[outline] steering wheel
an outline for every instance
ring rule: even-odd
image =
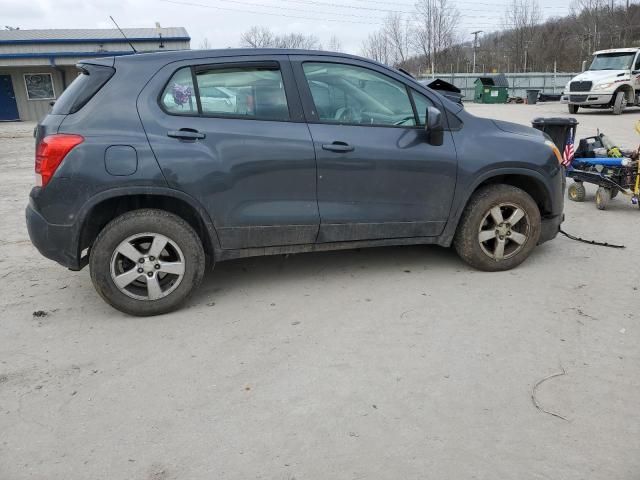
[[[356,112],[354,108],[350,106],[344,106],[346,107],[341,107],[335,112],[334,119],[341,122],[354,122],[356,119]]]

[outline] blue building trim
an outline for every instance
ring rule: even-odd
[[[118,38],[109,38],[65,39],[35,39],[13,40],[0,40],[0,45],[13,45],[36,44],[67,44],[90,43],[98,43],[102,44],[107,43],[122,43],[128,41],[123,36]],[[136,37],[130,37],[127,39],[131,42],[150,42],[157,43],[161,40],[159,36],[157,37]],[[162,37],[162,41],[190,41],[191,37]]]
[[[127,55],[133,54],[134,52],[130,50],[125,51],[89,52],[53,52],[31,53],[9,54],[0,54],[0,59],[10,59],[33,58],[50,58],[75,57],[90,58],[103,57]]]

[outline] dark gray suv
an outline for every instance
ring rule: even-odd
[[[26,215],[30,239],[43,255],[75,271],[90,264],[91,278],[99,294],[116,309],[135,315],[151,315],[170,311],[186,300],[215,262],[250,256],[389,245],[424,244],[454,245],[461,257],[472,266],[487,271],[507,270],[521,263],[536,245],[555,237],[563,217],[563,170],[558,149],[544,134],[529,127],[473,117],[460,106],[394,69],[354,56],[314,51],[229,49],[216,51],[185,51],[144,54],[84,61],[78,65],[81,73],[36,128],[36,169],[39,185],[32,189]]]

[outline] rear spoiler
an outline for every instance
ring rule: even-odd
[[[115,65],[115,56],[107,56],[109,57],[94,58],[84,59],[79,61],[76,65],[77,69],[82,69],[84,65],[90,65],[105,66],[113,68]]]

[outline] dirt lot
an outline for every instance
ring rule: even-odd
[[[111,309],[94,293],[87,270],[73,273],[41,257],[29,242],[22,213],[33,178],[33,124],[0,124],[0,331],[0,479],[34,479],[425,479],[637,479],[640,474],[640,273],[640,210],[619,197],[605,213],[595,209],[592,188],[585,204],[567,203],[565,229],[581,236],[626,244],[626,250],[603,249],[560,238],[537,249],[528,262],[512,272],[489,274],[470,270],[448,249],[418,246],[252,259],[223,263],[207,276],[202,288],[181,312],[154,318],[130,318]],[[598,126],[629,147],[640,141],[632,127],[640,112],[615,117],[604,112],[579,115],[579,137],[594,133]],[[565,115],[566,107],[555,105],[467,106],[474,113],[528,124],[533,117]],[[568,422],[535,409],[530,395],[535,382],[563,369],[567,372],[540,385],[536,394],[541,407],[568,418]]]

